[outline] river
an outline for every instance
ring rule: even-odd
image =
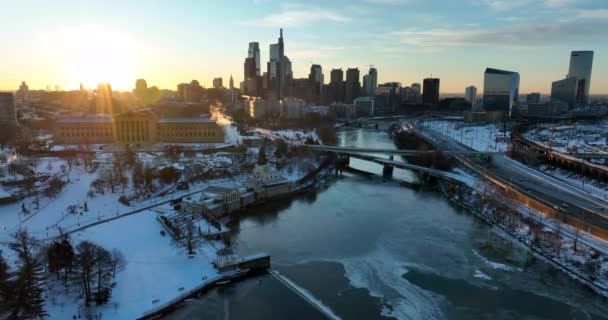
[[[416,178],[411,172],[395,169],[393,180],[381,178],[382,166],[352,159],[351,166],[379,175],[369,176],[346,173],[330,180],[316,192],[259,207],[244,214],[234,227],[234,247],[242,254],[264,251],[271,255],[273,269],[294,283],[324,310],[343,319],[607,319],[608,303],[546,263],[530,258],[524,248],[500,237],[487,225],[468,212],[457,208],[436,191],[417,191],[399,184],[401,180],[411,181]],[[271,275],[267,274],[211,290],[200,299],[188,303],[166,319],[324,319],[323,314]],[[339,131],[339,145],[363,147],[395,148],[387,132],[361,129]]]

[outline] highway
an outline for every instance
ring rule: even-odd
[[[522,164],[503,155],[493,155],[491,164],[487,164],[480,160],[466,158],[459,155],[454,155],[465,165],[482,176],[494,175],[504,184],[537,200],[550,205],[560,211],[608,231],[608,203],[592,196],[583,190],[570,185]],[[451,150],[465,150],[469,148],[449,138],[424,128],[417,128],[417,132],[427,139],[431,140],[441,149],[445,148]]]

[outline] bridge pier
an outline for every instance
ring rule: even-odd
[[[392,177],[394,169],[395,168],[391,165],[384,164],[386,165],[383,166],[383,176],[388,177]]]
[[[342,154],[338,154],[338,156],[335,160],[335,171],[336,175],[341,174],[345,167],[348,167],[350,162],[350,156],[348,155]]]

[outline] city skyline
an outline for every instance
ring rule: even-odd
[[[139,5],[114,1],[88,5],[65,0],[54,2],[52,7],[39,1],[26,1],[8,4],[7,10],[14,13],[5,21],[12,26],[2,36],[11,43],[0,62],[0,90],[14,90],[25,80],[33,90],[58,85],[67,90],[78,88],[81,81],[88,88],[95,88],[99,82],[110,82],[115,90],[131,91],[137,78],[145,78],[150,85],[175,90],[178,83],[198,79],[205,87],[212,87],[212,80],[217,77],[228,79],[232,73],[240,83],[246,48],[250,42],[259,42],[262,73],[269,58],[268,45],[275,43],[278,29],[284,26],[285,52],[291,61],[295,78],[307,77],[312,63],[321,65],[325,73],[335,68],[358,68],[365,72],[372,63],[378,71],[378,82],[418,83],[431,76],[441,78],[441,93],[461,93],[471,84],[483,90],[483,71],[488,67],[517,71],[521,76],[521,93],[534,92],[550,93],[552,81],[563,78],[568,70],[570,51],[593,50],[595,54],[590,94],[608,93],[608,62],[605,52],[608,35],[600,30],[608,28],[608,5],[595,1],[578,2],[562,0],[530,1],[431,1],[425,4],[396,0],[374,0],[329,4],[313,1],[307,4],[282,4],[269,0],[241,1],[235,11],[230,4],[210,3],[198,4],[187,1],[171,3],[158,1],[144,8]],[[195,14],[206,10],[217,13],[201,20]],[[391,17],[400,18],[391,23],[376,23]]]

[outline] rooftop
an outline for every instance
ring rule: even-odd
[[[517,74],[517,72],[510,71],[497,69],[491,68],[486,68],[485,73],[490,73],[499,74],[508,75]]]
[[[162,118],[157,122],[162,123],[215,123],[215,121],[210,119],[211,118],[203,117],[177,117],[175,118]]]
[[[90,115],[88,116],[74,116],[60,117],[56,119],[56,122],[61,123],[97,123],[111,123],[112,121],[112,116],[110,115],[96,115],[94,116]]]

